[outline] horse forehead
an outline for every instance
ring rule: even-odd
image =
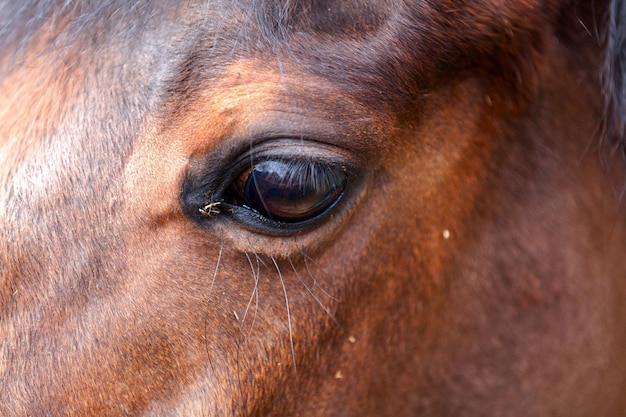
[[[89,2],[68,11],[50,1],[19,6],[11,2],[1,2],[0,7],[14,14],[0,21],[0,32],[7,35],[0,42],[0,48],[8,52],[28,46],[23,41],[10,43],[17,36],[32,40],[38,31],[55,29],[42,23],[26,25],[38,30],[19,28],[28,5],[38,10],[44,19],[59,15],[54,21],[64,27],[56,37],[47,37],[47,50],[41,52],[42,41],[36,51],[41,54],[36,65],[29,67],[20,64],[19,73],[6,71],[7,55],[0,61],[0,87],[5,101],[13,100],[14,104],[0,109],[2,120],[7,120],[0,129],[5,146],[11,148],[12,158],[31,147],[24,142],[50,132],[35,132],[38,122],[42,130],[50,129],[75,101],[92,115],[112,108],[96,108],[97,96],[75,93],[104,85],[125,85],[110,97],[115,101],[123,97],[135,108],[145,108],[148,101],[157,99],[137,92],[173,88],[191,89],[206,86],[205,79],[220,75],[224,61],[232,61],[246,52],[254,40],[248,36],[254,34],[266,41],[265,52],[272,53],[273,43],[283,30],[288,36],[296,35],[301,28],[318,33],[335,29],[343,23],[353,23],[346,29],[352,37],[356,32],[373,33],[398,23],[410,29],[421,25],[420,36],[428,38],[428,24],[462,18],[467,22],[458,22],[459,31],[472,27],[480,31],[481,24],[492,20],[509,22],[526,14],[556,7],[558,0],[543,2],[536,0],[515,1],[483,0],[463,5],[447,0],[428,2],[368,2],[353,0],[338,3],[326,1],[251,0],[237,3],[228,1],[200,2],[190,9],[172,2],[162,2],[158,7],[147,1],[130,8],[123,2],[112,2],[109,6],[95,7]],[[325,42],[306,47],[311,39],[306,37],[295,60],[287,54],[275,59],[278,68],[281,59],[296,61],[303,55],[314,55],[305,65],[324,59],[323,54],[334,48],[351,54],[342,65],[346,67],[364,64],[363,74],[382,63],[381,59],[365,56],[367,51],[349,44],[342,49],[338,45],[340,38],[327,39],[322,36]],[[177,76],[190,78],[196,85],[163,85],[176,80]],[[200,65],[185,67],[185,51],[202,61]],[[337,62],[340,74],[327,72],[321,75],[353,79],[343,74],[340,56]],[[89,27],[95,42],[87,43],[87,36],[76,35]],[[120,31],[140,34],[138,43]],[[49,63],[42,56],[67,65],[58,65],[48,68]],[[387,32],[385,36],[405,36],[401,30]],[[120,114],[128,113],[128,109],[119,107]],[[136,97],[127,99],[134,90]],[[18,111],[8,117],[7,111]],[[3,164],[5,170],[12,164]]]
[[[324,77],[344,78],[348,84],[370,75],[387,57],[370,57],[352,43],[339,38],[326,39],[322,34],[348,22],[347,35],[354,36],[356,32],[376,34],[384,26],[388,28],[398,23],[414,29],[407,20],[424,27],[420,35],[428,37],[428,24],[461,16],[468,21],[484,22],[494,17],[504,20],[518,18],[525,12],[536,11],[558,2],[483,0],[462,6],[447,0],[428,2],[368,2],[353,0],[338,3],[321,1],[251,0],[237,3],[227,1],[199,2],[192,8],[166,2],[160,4],[160,9],[148,1],[131,8],[120,2],[112,2],[110,6],[94,8],[91,2],[67,11],[51,2],[41,2],[31,5],[41,11],[44,18],[55,17],[62,30],[41,23],[29,25],[40,31],[48,29],[58,35],[44,37],[45,41],[36,41],[34,30],[23,39],[31,39],[31,51],[11,70],[7,71],[7,53],[0,65],[0,90],[6,105],[0,110],[3,164],[0,173],[5,179],[26,153],[48,162],[39,166],[38,172],[45,172],[45,166],[57,172],[73,164],[68,156],[80,151],[79,143],[72,143],[67,150],[56,155],[35,150],[45,145],[46,140],[36,144],[40,137],[61,138],[64,122],[68,127],[64,136],[83,143],[96,137],[114,114],[122,116],[108,135],[116,144],[104,154],[120,154],[120,148],[130,148],[139,125],[131,126],[129,119],[149,110],[150,102],[158,108],[161,90],[189,90],[211,88],[205,80],[223,76],[223,70],[233,66],[226,61],[236,60],[249,51],[255,35],[265,42],[264,53],[274,53],[275,41],[287,41],[279,35],[295,36],[301,28],[313,31],[325,41],[309,46],[305,37],[295,60],[289,54],[275,57],[277,73],[280,69],[280,60],[294,61],[306,54],[314,56],[302,62],[310,67],[332,49],[352,53],[347,57],[337,57],[336,64],[340,71],[319,73]],[[8,34],[0,43],[3,50],[26,48],[29,41],[9,44],[15,33],[25,35],[30,33],[19,28],[20,16],[26,16],[24,8],[10,2],[0,3],[1,9],[15,12],[13,21],[8,17],[0,22],[0,33]],[[95,92],[110,85],[109,100],[103,100]],[[88,27],[95,40],[90,43],[79,33]],[[341,69],[360,65],[364,70],[348,72]],[[404,36],[401,31],[387,31],[386,36]],[[193,84],[183,85],[176,79],[189,78]],[[88,158],[82,157],[75,162],[92,165]],[[125,35],[119,32],[133,32],[137,37]],[[55,158],[64,163],[53,165]],[[383,76],[376,81],[383,86]],[[90,131],[79,132],[81,126]],[[80,116],[79,111],[89,115]]]

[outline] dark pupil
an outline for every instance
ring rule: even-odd
[[[340,167],[321,162],[268,160],[256,165],[239,179],[234,186],[240,189],[235,192],[243,199],[240,203],[257,211],[268,218],[285,222],[298,222],[312,218],[322,213],[333,205],[341,195],[347,178],[345,170]],[[238,187],[237,183],[244,185]]]

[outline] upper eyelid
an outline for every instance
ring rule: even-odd
[[[256,168],[264,164],[274,162],[278,162],[286,165],[285,169],[288,173],[288,177],[291,181],[296,177],[302,177],[303,175],[312,174],[317,178],[320,177],[316,174],[323,173],[314,168],[322,168],[341,167],[345,173],[346,169],[345,164],[334,161],[327,161],[314,158],[307,159],[299,158],[295,158],[291,159],[282,157],[276,158],[268,157],[261,159],[242,171],[239,175],[243,175],[252,171]]]
[[[307,165],[312,162],[339,165],[346,171],[350,171],[352,167],[359,165],[359,161],[355,160],[353,155],[344,150],[324,144],[307,140],[278,139],[274,140],[268,140],[258,144],[251,149],[241,152],[237,156],[230,158],[232,162],[222,164],[229,167],[228,171],[219,177],[219,184],[215,184],[213,194],[221,194],[225,191],[226,185],[233,181],[244,172],[253,168],[255,164],[270,160],[282,160],[290,163]]]

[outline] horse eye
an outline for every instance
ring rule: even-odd
[[[287,223],[297,223],[312,219],[320,215],[336,204],[343,192],[347,179],[346,171],[344,167],[317,161],[264,160],[241,173],[231,185],[225,194],[225,202],[234,205],[247,207],[272,220]]]

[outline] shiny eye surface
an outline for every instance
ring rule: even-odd
[[[276,221],[287,223],[297,223],[312,219],[322,214],[335,205],[343,193],[347,180],[347,175],[345,167],[320,161],[300,160],[284,160],[278,159],[260,161],[250,168],[242,172],[231,185],[224,195],[225,202],[237,206],[241,206],[255,211],[267,218]]]

